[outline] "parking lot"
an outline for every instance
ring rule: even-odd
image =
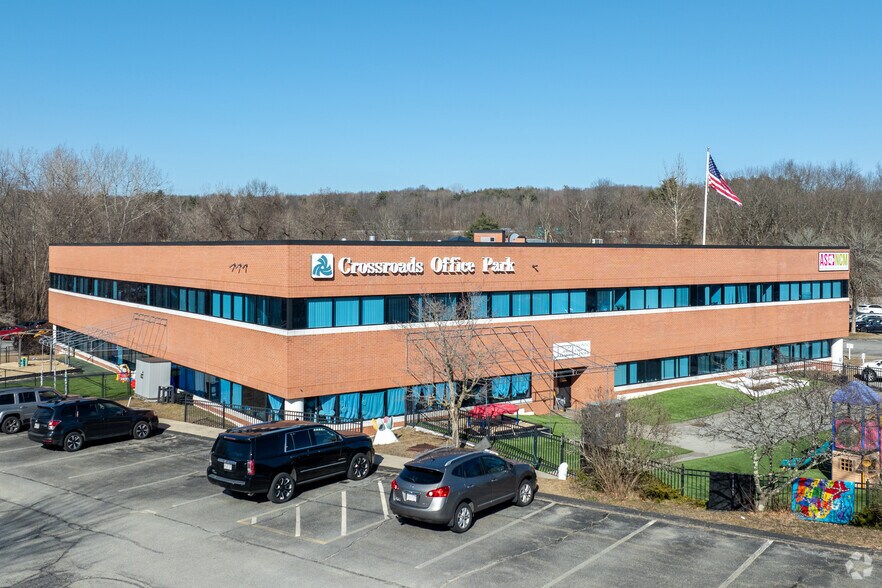
[[[787,586],[882,585],[882,554],[872,553],[879,569],[864,580],[853,580],[846,568],[852,550],[798,543],[738,532],[717,530],[618,512],[585,503],[555,500],[541,495],[527,508],[508,507],[480,516],[472,530],[461,536],[439,527],[399,523],[388,513],[386,499],[393,473],[382,468],[361,482],[338,480],[303,488],[291,502],[280,506],[259,498],[227,495],[204,479],[211,440],[168,431],[143,441],[126,440],[89,446],[75,454],[42,448],[22,434],[0,436],[0,586],[185,586],[262,586],[274,582],[312,586],[498,586]],[[867,568],[863,558],[849,570]]]

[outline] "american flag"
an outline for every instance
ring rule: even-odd
[[[708,161],[707,180],[710,187],[711,187],[721,195],[737,204],[738,206],[742,206],[742,202],[731,189],[719,171],[712,157],[708,154]]]

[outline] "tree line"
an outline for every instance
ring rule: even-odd
[[[0,152],[0,323],[46,318],[49,244],[170,241],[394,239],[404,241],[435,241],[466,234],[476,222],[507,227],[527,237],[554,242],[591,242],[643,244],[697,244],[701,242],[703,185],[689,181],[683,158],[678,158],[655,187],[620,185],[602,179],[589,187],[539,188],[535,187],[489,188],[471,191],[421,186],[407,189],[357,193],[325,191],[304,195],[284,194],[266,181],[252,180],[242,187],[218,189],[201,195],[170,194],[168,178],[150,161],[121,149],[107,150],[98,147],[83,153],[60,147],[47,152],[31,150]],[[876,206],[882,195],[882,166],[866,174],[851,163],[819,165],[783,161],[763,168],[750,169],[729,178],[729,184],[745,203],[740,209],[711,191],[708,209],[707,244],[851,246],[852,252],[851,291],[860,300],[876,295],[882,285],[882,208]]]

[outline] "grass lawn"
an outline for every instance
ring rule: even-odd
[[[554,414],[548,414],[546,415],[523,415],[519,416],[519,420],[544,426],[550,430],[554,435],[563,435],[569,439],[580,439],[581,435],[581,430],[580,426],[575,420]]]
[[[735,403],[743,404],[749,402],[748,397],[738,391],[714,384],[704,384],[671,390],[627,401],[633,405],[644,405],[656,402],[660,404],[668,413],[672,422],[681,422],[711,415],[726,411]]]
[[[724,454],[681,462],[687,468],[706,470],[710,471],[731,472],[749,474],[753,473],[752,453],[748,448]],[[779,467],[781,460],[792,457],[789,446],[781,446],[773,453],[773,472],[780,471]],[[823,474],[815,468],[805,472],[804,477],[825,478]],[[768,462],[759,464],[761,473],[769,473]],[[796,453],[801,456],[801,452]]]

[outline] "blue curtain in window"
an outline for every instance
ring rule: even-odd
[[[837,280],[832,282],[832,298],[838,298],[842,297],[842,281]]]
[[[283,418],[282,409],[285,401],[281,398],[267,393],[268,404],[272,412],[272,420],[279,420]]]
[[[488,298],[487,294],[481,293],[471,294],[470,301],[472,318],[488,318]]]
[[[361,325],[375,325],[384,323],[384,298],[381,296],[372,296],[361,298]]]
[[[823,357],[821,341],[815,341],[811,343],[811,359],[815,359]]]
[[[586,292],[583,290],[572,290],[569,292],[570,306],[570,313],[582,313],[586,312]]]
[[[235,320],[243,320],[244,316],[244,295],[237,294],[233,296],[233,313],[232,318]]]
[[[778,299],[781,301],[790,301],[790,290],[789,283],[779,283],[779,295]]]
[[[677,377],[689,377],[689,356],[682,356],[677,359]]]
[[[436,399],[440,402],[445,402],[449,396],[447,383],[437,383],[434,387],[434,394]]]
[[[384,417],[384,400],[386,396],[386,391],[381,391],[377,392],[367,392],[361,394],[361,417],[363,420]]]
[[[512,295],[512,316],[526,316],[530,315],[530,303],[531,297],[530,292],[514,292]]]
[[[510,397],[511,393],[511,376],[500,376],[492,378],[491,383],[492,396],[495,398],[505,399]]]
[[[513,375],[511,378],[511,397],[520,399],[530,397],[530,392],[531,374],[523,374]]]
[[[217,317],[221,316],[221,292],[212,292],[212,316]]]
[[[689,286],[676,287],[676,307],[686,307],[690,305]]]
[[[355,393],[339,394],[339,415],[342,420],[356,420],[359,418],[360,400],[361,393]]]
[[[811,299],[821,299],[821,282],[811,282]]]
[[[630,303],[630,309],[635,310],[640,310],[645,308],[645,293],[643,288],[630,288],[630,295],[629,299]]]
[[[334,323],[335,326],[354,326],[359,324],[359,299],[355,297],[347,297],[345,298],[336,298],[334,302],[334,312],[335,316]]]
[[[327,418],[332,418],[336,416],[336,407],[337,395],[328,395],[317,398],[318,404],[319,416]]]
[[[793,301],[800,300],[800,283],[796,282],[792,282],[790,285],[790,299]]]
[[[506,292],[496,292],[491,294],[491,299],[492,317],[507,317],[511,315],[510,304],[510,293]]]
[[[332,326],[332,312],[333,304],[331,299],[307,299],[307,328],[329,327]]]
[[[661,379],[671,379],[675,377],[675,359],[662,359],[661,362]]]
[[[759,348],[750,348],[748,355],[748,367],[753,368],[760,366],[760,352]]]
[[[802,282],[800,285],[800,300],[808,300],[812,299],[812,286],[811,282]]]
[[[661,287],[661,308],[673,308],[675,305],[675,288],[671,287]]]
[[[220,402],[223,404],[231,404],[232,399],[231,396],[231,382],[224,379],[219,379]]]
[[[734,285],[725,285],[723,288],[723,304],[734,304],[736,301],[736,289]]]
[[[659,288],[646,288],[645,291],[645,308],[650,309],[654,309],[659,308]]]
[[[748,284],[740,284],[735,286],[736,290],[736,303],[742,304],[748,302]]]
[[[830,353],[829,340],[822,340],[821,343],[822,344],[821,357],[826,357],[830,356]]]
[[[539,292],[533,292],[532,297],[532,315],[545,315],[550,314],[550,293],[546,291],[541,291]]]
[[[569,292],[564,290],[565,291],[557,291],[551,292],[551,314],[567,314],[569,311]]]
[[[405,404],[406,388],[400,387],[387,390],[388,416],[399,416],[405,414]]]
[[[633,384],[634,383],[638,383],[638,378],[637,373],[638,369],[638,362],[632,362],[628,364],[628,382]]]
[[[601,289],[597,291],[597,310],[600,312],[611,311],[613,307],[613,291],[608,289]]]
[[[832,292],[831,282],[827,281],[822,283],[822,298],[827,299],[831,298]]]
[[[614,375],[614,386],[621,386],[627,384],[627,364],[616,364]]]
[[[231,386],[231,390],[232,404],[236,406],[240,406],[243,404],[242,393],[242,384],[232,383]]]

